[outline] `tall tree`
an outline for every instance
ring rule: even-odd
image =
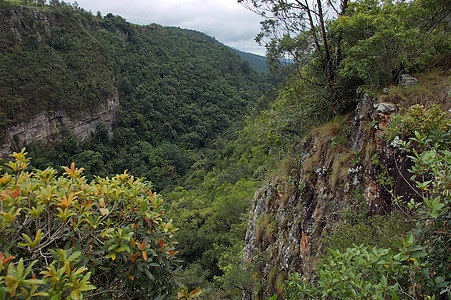
[[[278,60],[285,55],[292,59],[301,67],[310,60],[305,58],[315,55],[319,60],[324,79],[314,82],[315,84],[326,85],[333,91],[336,64],[334,61],[334,56],[332,52],[331,41],[327,34],[326,27],[326,19],[336,16],[342,15],[347,8],[348,0],[327,0],[327,2],[319,0],[237,0],[245,6],[266,19],[262,23],[262,32],[257,36],[256,40],[260,43],[264,43],[268,49],[268,53],[273,59]]]

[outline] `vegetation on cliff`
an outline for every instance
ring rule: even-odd
[[[184,293],[202,286],[204,299],[237,299],[243,296],[262,300],[275,294],[287,298],[407,298],[446,297],[450,280],[449,259],[450,236],[449,223],[450,188],[449,101],[449,3],[436,0],[394,1],[342,1],[334,20],[325,20],[325,7],[320,0],[312,8],[309,1],[270,1],[248,0],[249,7],[269,17],[258,39],[266,42],[273,67],[288,74],[279,86],[262,95],[268,86],[259,75],[227,49],[201,33],[155,25],[136,26],[117,16],[94,17],[80,9],[57,5],[54,9],[78,20],[91,19],[83,29],[101,48],[114,75],[113,85],[118,89],[121,106],[113,137],[100,125],[90,141],[80,141],[66,129],[61,130],[62,142],[53,149],[42,150],[32,145],[34,167],[66,165],[72,161],[85,168],[94,187],[104,182],[94,175],[107,176],[128,169],[131,174],[148,177],[169,201],[168,213],[180,229],[174,233],[180,257],[183,261],[182,282],[188,286]],[[268,185],[268,193],[262,204],[266,212],[255,221],[255,241],[259,244],[250,261],[241,262],[249,212],[254,193],[263,184]],[[376,97],[394,112],[399,112],[388,129],[384,123],[392,116],[384,113],[371,120],[354,118],[353,111],[359,102],[358,88],[366,98]],[[388,148],[393,159],[406,158],[411,171],[402,174],[417,194],[412,198],[398,198],[396,180],[382,152]],[[363,148],[351,148],[352,130],[363,128]],[[400,85],[401,74],[414,73],[421,83],[413,87]],[[386,202],[373,204],[362,187],[376,190]],[[363,169],[371,170],[375,187],[362,186]],[[282,268],[283,250],[302,262]],[[128,264],[127,252],[113,247],[108,255],[118,252]],[[377,137],[381,145],[370,145],[368,136]],[[138,293],[155,293],[140,286],[133,290]],[[290,226],[300,231],[299,236],[288,235]],[[32,244],[39,234],[34,231],[27,234]],[[133,282],[137,275],[130,273],[122,281]],[[279,208],[291,213],[277,216]],[[102,263],[114,264],[111,256]],[[141,251],[140,263],[147,264]],[[99,289],[109,289],[89,281]],[[5,258],[15,269],[19,266]],[[321,198],[321,206],[313,202]],[[284,67],[279,64],[294,61]]]
[[[32,8],[3,1],[0,1],[0,95],[0,140],[4,140],[6,128],[27,120],[42,111],[52,112],[60,110],[64,110],[70,116],[81,116],[89,114],[98,106],[113,96],[116,90],[115,75],[110,61],[100,41],[92,36],[91,31],[100,26],[99,21],[90,14],[79,11],[74,11],[67,7],[54,7],[51,13],[48,7]]]
[[[285,164],[279,176],[270,183],[265,197],[254,201],[266,201],[264,212],[252,226],[257,250],[252,253],[248,270],[255,276],[253,293],[246,293],[247,297],[262,299],[276,293],[280,297],[315,299],[320,298],[366,298],[370,295],[382,299],[394,297],[404,298],[449,297],[449,257],[446,253],[450,242],[447,220],[449,216],[449,143],[444,142],[449,135],[449,60],[450,40],[448,32],[449,4],[441,1],[339,1],[336,20],[322,20],[324,7],[319,0],[314,7],[307,1],[261,1],[245,0],[249,7],[267,18],[259,39],[265,42],[274,64],[279,64],[287,54],[297,63],[284,68],[292,74],[278,92],[277,99],[248,124],[258,134],[260,142],[269,145],[270,153],[283,153]],[[363,115],[357,115],[352,122],[346,117],[336,118],[307,134],[311,128],[331,119],[338,112],[347,112],[357,104],[356,88],[367,93],[359,105],[375,96],[382,102],[388,102],[389,112],[394,113],[398,109],[405,113],[395,117],[389,130],[384,130],[391,113],[382,110],[378,103],[375,108],[380,114],[371,120],[361,119]],[[420,86],[413,87],[401,74],[415,72],[420,79]],[[407,141],[414,138],[403,150],[390,148],[401,140]],[[357,134],[350,129],[361,130],[362,146],[353,148]],[[416,195],[412,196],[398,189],[401,184],[410,185],[409,190]],[[361,186],[365,176],[368,169],[369,182],[375,182],[373,186]],[[404,173],[396,169],[402,161],[406,167]],[[294,270],[300,271],[287,282],[288,274]],[[379,145],[367,143],[374,135]],[[294,266],[284,264],[294,255]],[[371,197],[385,199],[376,203]],[[421,229],[411,229],[415,222]],[[291,204],[290,212],[283,208]],[[397,202],[399,194],[405,197]],[[249,282],[243,282],[243,291]],[[372,214],[385,214],[379,218]],[[310,278],[319,279],[309,283]],[[370,247],[358,246],[363,243]]]

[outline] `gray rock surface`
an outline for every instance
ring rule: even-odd
[[[402,74],[401,76],[400,83],[401,87],[402,87],[406,88],[414,86],[418,84],[418,79],[409,75],[410,74]]]
[[[11,153],[11,146],[16,147],[22,147],[22,145],[34,142],[41,144],[47,144],[59,141],[59,133],[61,128],[65,126],[76,136],[82,140],[90,137],[95,131],[98,123],[104,123],[110,134],[112,134],[112,125],[114,121],[119,103],[118,93],[106,100],[104,104],[99,107],[95,113],[91,114],[86,114],[82,117],[75,119],[70,119],[65,111],[48,112],[44,111],[37,114],[29,120],[7,129],[7,135],[6,142],[0,146],[0,155],[5,157]]]

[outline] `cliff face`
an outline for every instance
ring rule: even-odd
[[[113,97],[108,99],[104,105],[100,105],[94,113],[87,113],[81,117],[73,118],[69,117],[65,111],[47,112],[41,112],[27,121],[19,124],[7,129],[7,135],[6,142],[0,148],[0,155],[5,156],[11,153],[11,148],[19,148],[24,145],[34,142],[38,144],[44,145],[56,142],[59,142],[59,135],[61,127],[65,127],[81,140],[89,138],[96,130],[98,123],[104,123],[109,133],[112,134],[112,126],[115,119],[119,103],[119,98],[117,93]]]
[[[60,128],[65,127],[78,137],[82,139],[89,137],[95,130],[98,123],[104,123],[110,132],[119,103],[119,99],[115,73],[106,52],[94,33],[100,29],[99,22],[88,13],[61,7],[51,10],[46,7],[31,7],[2,3],[0,9],[0,154],[6,156],[12,149],[17,150],[31,141],[43,146],[59,141]]]
[[[382,139],[382,130],[396,111],[396,105],[389,103],[380,103],[377,99],[363,94],[355,114],[340,120],[336,120],[314,130],[297,148],[297,158],[288,169],[287,175],[277,177],[267,186],[257,191],[249,220],[243,259],[243,264],[252,262],[258,270],[260,286],[258,299],[266,299],[277,293],[282,296],[282,282],[295,271],[311,277],[316,260],[327,250],[323,238],[336,230],[336,225],[343,217],[343,212],[350,209],[361,210],[367,215],[382,214],[391,211],[393,207],[392,197],[402,196],[406,199],[415,198],[416,193],[411,187],[407,170],[410,166],[410,162],[396,146],[388,144]],[[387,178],[393,178],[392,183],[385,182]],[[393,190],[393,194],[388,191]]]

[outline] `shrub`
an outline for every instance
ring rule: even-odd
[[[88,183],[82,173],[83,169],[64,167],[63,177],[55,177],[56,170],[49,168],[42,170],[27,171],[28,159],[23,148],[20,153],[12,154],[15,160],[7,163],[8,170],[0,178],[0,298],[7,296],[17,299],[36,297],[47,297],[51,299],[80,299],[87,296],[109,299],[113,296],[120,298],[136,299],[165,297],[173,292],[177,282],[176,270],[178,265],[172,237],[176,230],[168,219],[163,208],[161,197],[150,190],[150,183],[134,177],[126,173],[110,178],[96,177],[94,181]]]
[[[338,250],[331,250],[333,255],[319,268],[318,279],[316,283],[304,281],[298,273],[294,273],[287,285],[288,299],[399,299],[399,295],[406,295],[421,296],[420,288],[429,279],[421,271],[426,265],[420,261],[426,254],[421,246],[414,244],[413,236],[409,235],[403,242],[398,253],[394,253],[391,249],[384,249],[375,247],[355,246],[342,252]]]
[[[451,120],[447,118],[446,113],[441,110],[439,106],[433,105],[429,110],[425,109],[423,105],[413,105],[404,112],[393,117],[393,119],[388,129],[388,133],[389,137],[393,138],[396,136],[403,138],[413,137],[415,130],[423,134],[430,134],[436,131],[441,131],[445,132],[448,131],[451,125]]]

